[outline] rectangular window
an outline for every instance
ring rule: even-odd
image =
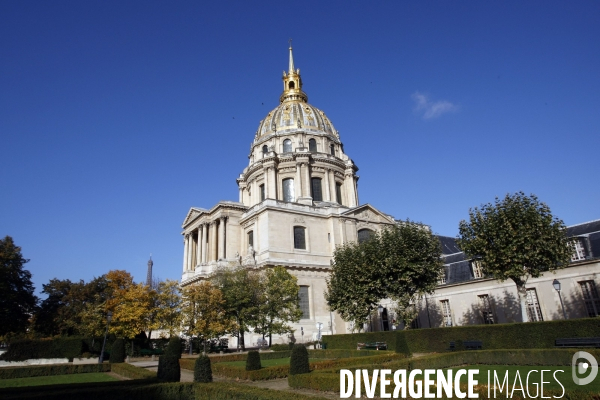
[[[263,184],[259,186],[260,194],[260,201],[264,201],[265,199],[265,185]]]
[[[489,295],[479,295],[479,304],[482,314],[484,324],[494,324],[494,320]]]
[[[528,316],[530,321],[534,322],[535,321],[543,321],[543,318],[536,291],[535,289],[527,289],[527,310]]]
[[[571,261],[576,261],[585,260],[585,249],[581,240],[577,239],[573,242],[573,252],[572,256]]]
[[[294,180],[295,179],[289,178],[288,179],[284,179],[282,182],[283,190],[283,200],[286,202],[293,202],[295,201]]]
[[[323,201],[321,186],[321,179],[319,178],[311,178],[311,189],[312,197],[314,201]]]
[[[340,183],[336,183],[336,200],[338,204],[343,205],[342,199],[341,188],[342,185]]]
[[[587,281],[579,282],[581,289],[587,312],[589,317],[596,317],[600,315],[600,300],[595,283],[595,281]]]
[[[443,285],[447,282],[446,278],[448,266],[444,266],[444,268],[441,272],[439,277],[438,282],[439,285]]]
[[[248,246],[252,246],[253,248],[253,231],[249,231],[247,235],[248,237]]]
[[[442,310],[443,322],[443,326],[450,327],[452,326],[452,319],[451,310],[449,304],[449,300],[442,300],[441,302],[440,300]]]
[[[301,319],[310,319],[309,296],[309,291],[308,293],[309,287],[307,286],[300,286],[299,289],[299,297],[300,309],[302,313]]]
[[[298,226],[294,227],[294,248],[297,249],[306,249],[305,233],[305,229],[306,228]]]

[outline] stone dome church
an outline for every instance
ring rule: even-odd
[[[366,238],[373,232],[395,223],[394,219],[367,204],[359,205],[357,167],[345,151],[338,132],[324,112],[308,103],[308,95],[303,92],[300,70],[295,68],[291,46],[289,47],[289,70],[283,73],[283,92],[280,97],[280,103],[260,122],[251,146],[248,165],[237,178],[239,201],[222,201],[209,209],[191,207],[183,223],[184,255],[182,282],[184,286],[206,278],[219,267],[238,265],[257,270],[283,265],[297,279],[300,286],[300,301],[303,317],[294,327],[296,340],[313,341],[317,332],[316,323],[323,323],[322,334],[345,333],[351,329],[337,314],[330,312],[324,298],[333,252],[337,245]],[[259,336],[248,333],[244,339],[247,344],[255,343]],[[273,336],[273,343],[286,342],[287,338]],[[236,346],[235,338],[230,341],[230,346]]]

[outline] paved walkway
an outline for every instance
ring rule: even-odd
[[[213,380],[216,382],[235,382],[235,383],[281,391],[289,391],[305,395],[308,397],[314,397],[314,396],[332,399],[339,399],[339,394],[331,392],[323,392],[307,389],[294,389],[289,387],[287,378],[279,379],[255,381],[246,381],[230,379],[217,376],[213,376]],[[158,366],[158,361],[133,361],[130,364],[153,371],[156,371]],[[184,369],[181,369],[181,382],[193,382],[193,371]]]

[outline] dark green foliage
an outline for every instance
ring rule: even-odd
[[[109,363],[123,363],[126,357],[125,344],[124,339],[116,339],[113,343],[110,352],[110,358]]]
[[[178,336],[174,336],[172,337],[171,337],[166,348],[164,352],[164,355],[176,356],[177,358],[181,358],[182,348],[181,340]]]
[[[42,339],[38,340],[22,339],[13,341],[9,345],[8,351],[2,355],[2,360],[13,361],[23,361],[28,359],[45,358],[67,358],[71,361],[75,358],[79,357],[83,352],[84,345],[82,338],[59,338],[55,339]]]
[[[403,341],[401,337],[404,333],[404,331],[383,331],[379,332],[361,333],[337,335],[331,335],[323,336],[322,340],[326,345],[328,350],[333,349],[348,349],[357,350],[357,343],[378,342],[386,342],[389,350],[396,350],[398,347],[398,340]],[[400,345],[399,350],[406,346]]]
[[[301,345],[295,345],[292,351],[290,359],[290,367],[289,374],[292,375],[310,373],[309,358],[308,352],[305,346]]]
[[[180,371],[179,358],[180,357],[166,354],[159,357],[158,369],[157,373],[157,377],[160,382],[180,382]]]
[[[6,236],[4,239],[0,239],[0,293],[3,293],[0,297],[0,337],[11,332],[17,333],[25,331],[29,323],[29,320],[36,306],[38,300],[34,293],[34,287],[31,281],[31,273],[22,266],[29,261],[23,258],[20,247],[16,246],[10,236]]]
[[[213,380],[212,374],[211,361],[209,357],[205,355],[202,355],[196,359],[194,366],[194,382],[207,383],[212,382]]]
[[[9,367],[0,368],[0,379],[8,379],[32,377],[45,376],[62,375],[82,373],[86,373],[107,372],[112,370],[110,364],[83,364],[79,365],[67,364],[55,364],[57,365],[37,366]]]
[[[249,351],[247,356],[246,363],[246,371],[260,370],[262,368],[260,355],[258,351]]]

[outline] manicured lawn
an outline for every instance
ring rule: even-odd
[[[105,373],[82,373],[78,374],[60,375],[9,379],[0,379],[0,388],[13,387],[37,386],[44,385],[64,384],[77,383],[102,382],[118,381],[119,380]]]
[[[261,364],[262,368],[267,367],[283,365],[289,365],[290,361],[290,358],[282,358],[280,359],[273,359],[261,360]],[[229,362],[224,362],[220,364],[238,367],[245,368],[246,364],[246,361],[231,361]],[[309,359],[309,362],[315,362],[322,361],[325,359]]]
[[[538,370],[530,374],[529,381],[530,393],[534,394],[536,389],[535,384],[539,386],[541,379],[540,371],[545,369],[544,376],[544,390],[562,390],[560,383],[566,391],[578,390],[600,392],[600,377],[598,377],[590,384],[583,386],[576,385],[572,379],[572,366],[524,366],[482,365],[472,365],[467,367],[459,367],[470,369],[479,369],[479,374],[475,376],[479,384],[487,385],[488,379],[488,370],[490,374],[490,385],[494,386],[494,370],[501,386],[504,379],[506,371],[508,371],[508,386],[512,389],[514,384],[517,388],[521,386],[518,379],[515,381],[518,370],[523,387],[527,386],[527,374],[532,370]],[[461,383],[467,383],[467,377],[463,375],[461,378]],[[556,380],[554,377],[554,372],[559,370],[565,371],[556,373]],[[522,392],[516,391],[515,396]],[[455,370],[460,368],[449,368]],[[548,370],[552,372],[545,372]]]

